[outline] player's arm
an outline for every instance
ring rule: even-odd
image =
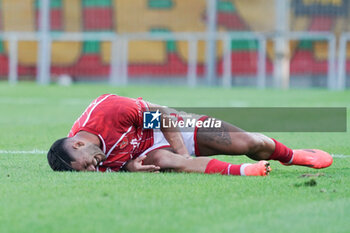
[[[185,145],[184,140],[180,131],[178,127],[174,127],[174,124],[169,124],[170,127],[164,128],[161,125],[161,130],[164,136],[174,151],[176,153],[184,156],[190,158],[189,152],[188,151]],[[149,103],[148,103],[151,109],[156,111],[158,108],[162,115],[162,119],[166,118],[166,122],[171,122],[176,120],[174,116],[171,115],[171,110],[165,107],[161,107],[161,106]]]
[[[146,156],[141,156],[143,157],[137,157],[136,159],[130,160],[124,165],[122,170],[130,172],[159,172],[160,168],[161,167],[152,164],[144,165],[143,162],[145,160]]]

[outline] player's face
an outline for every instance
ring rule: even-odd
[[[96,171],[96,167],[103,161],[106,159],[106,156],[100,148],[96,145],[92,143],[80,142],[79,141],[73,143],[69,150],[70,155],[72,156],[74,161],[72,162],[71,163],[72,168],[76,170],[77,171]]]

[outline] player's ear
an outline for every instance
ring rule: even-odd
[[[82,141],[77,140],[73,142],[72,146],[74,149],[78,149],[78,148],[83,146],[86,144]]]

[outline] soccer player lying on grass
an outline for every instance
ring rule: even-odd
[[[310,167],[318,169],[330,166],[333,160],[329,154],[320,150],[292,150],[276,140],[261,134],[246,132],[226,122],[222,122],[219,128],[211,127],[194,127],[192,131],[184,132],[175,127],[163,127],[159,130],[143,129],[143,113],[155,106],[139,98],[133,99],[110,94],[106,94],[95,99],[73,125],[68,137],[57,140],[51,147],[47,155],[49,164],[54,171],[108,171],[153,172],[165,170],[171,170],[176,172],[217,173],[224,175],[265,176],[269,174],[270,170],[269,162],[264,160],[277,160],[286,165],[297,165]],[[212,155],[246,155],[250,158],[259,162],[251,164],[232,164],[208,157]],[[197,119],[203,124],[211,119],[206,116],[202,116]],[[153,117],[159,117],[158,111]]]

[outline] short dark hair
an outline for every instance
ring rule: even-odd
[[[48,162],[51,168],[55,171],[73,171],[75,170],[71,167],[71,163],[73,160],[72,158],[65,147],[65,143],[68,138],[62,138],[53,143],[53,144],[49,150],[47,156]]]

